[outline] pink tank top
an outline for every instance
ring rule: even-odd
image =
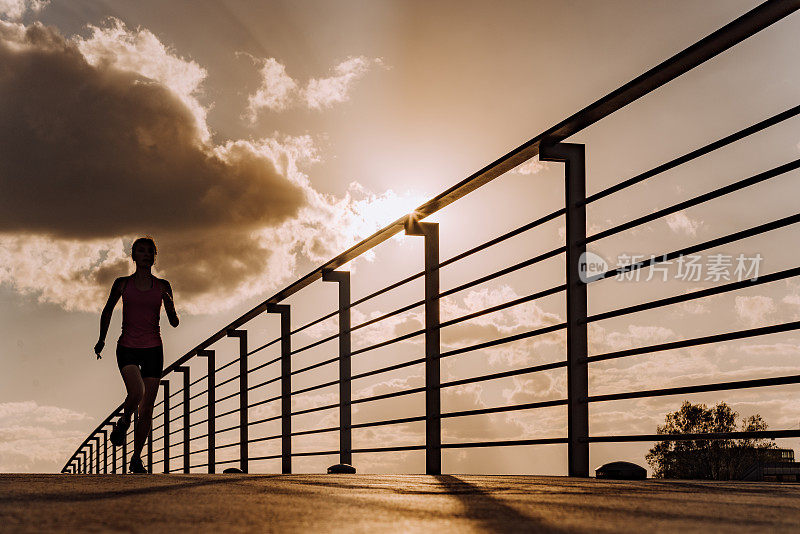
[[[119,345],[131,348],[150,348],[162,345],[159,323],[162,299],[160,282],[153,276],[151,288],[143,291],[136,288],[132,277],[128,277],[127,281],[122,293],[123,307],[122,333],[118,341]]]

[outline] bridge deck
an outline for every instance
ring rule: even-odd
[[[717,532],[790,531],[800,526],[800,484],[678,481],[616,481],[535,476],[317,475],[61,475],[1,474],[0,479],[0,530],[37,532],[58,530],[81,531],[113,530],[160,532],[170,531],[283,532],[376,531],[431,532],[443,531],[474,532],[622,532]]]

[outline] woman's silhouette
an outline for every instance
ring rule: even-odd
[[[160,311],[162,300],[170,323],[174,327],[178,327],[179,319],[176,313],[170,284],[165,280],[154,277],[151,273],[157,251],[153,238],[143,237],[134,241],[131,252],[136,269],[133,275],[117,278],[114,282],[107,302],[101,314],[99,339],[94,349],[98,359],[103,348],[113,310],[120,297],[123,301],[122,333],[118,341],[116,350],[117,362],[127,390],[123,414],[115,424],[110,437],[113,444],[119,446],[125,441],[132,414],[137,411],[138,419],[134,431],[134,446],[128,469],[133,473],[145,473],[140,454],[151,425],[153,407],[163,370],[163,348],[159,327]]]

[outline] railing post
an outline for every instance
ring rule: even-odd
[[[267,313],[280,313],[281,319],[281,410],[282,432],[282,474],[288,474],[292,473],[291,430],[291,349],[290,306],[270,303],[267,306]]]
[[[128,435],[128,431],[126,431],[123,441],[122,448],[122,473],[125,474],[127,473],[127,449]],[[135,432],[135,422],[133,426]]]
[[[108,435],[107,430],[103,429],[100,431],[103,433],[104,453],[103,470],[103,474],[108,474]]]
[[[239,384],[240,388],[239,395],[239,410],[240,420],[239,424],[240,434],[240,470],[244,473],[248,472],[249,455],[248,404],[248,373],[247,330],[227,330],[227,337],[239,337]]]
[[[112,444],[111,450],[112,452],[112,474],[116,474],[117,472],[117,447]]]
[[[437,475],[441,474],[441,410],[440,387],[440,323],[439,300],[439,236],[437,223],[420,222],[410,215],[405,224],[405,235],[424,236],[425,282],[425,386],[426,408],[426,474]]]
[[[148,473],[153,474],[153,440],[152,419],[150,427],[148,434],[147,447],[147,456],[148,462],[147,469]]]
[[[183,465],[183,473],[190,473],[190,413],[189,405],[190,403],[189,397],[190,381],[190,368],[187,366],[179,366],[174,370],[183,374]]]
[[[340,409],[339,419],[340,463],[352,465],[351,414],[351,323],[350,300],[351,296],[350,285],[350,272],[326,270],[322,275],[323,281],[338,283],[339,316],[339,397]]]
[[[170,433],[170,418],[169,401],[170,397],[169,380],[161,380],[160,384],[163,388],[164,425],[163,426],[163,465],[164,473],[169,473],[170,443],[169,439]]]
[[[95,446],[94,448],[95,452],[95,474],[100,474],[100,437],[96,435],[93,439]]]
[[[567,352],[568,410],[568,476],[589,477],[588,408],[588,365],[585,359],[588,355],[587,314],[587,287],[580,277],[580,262],[584,261],[586,248],[585,165],[585,148],[583,144],[561,143],[553,144],[541,143],[539,161],[565,162],[566,245]]]
[[[207,426],[208,434],[208,473],[215,473],[215,372],[215,350],[199,350],[198,356],[207,358],[208,370],[207,377],[207,416],[208,422]]]
[[[83,474],[87,474],[87,457],[86,450],[84,449],[83,448],[81,452],[82,456],[82,472]]]

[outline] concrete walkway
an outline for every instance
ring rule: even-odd
[[[390,475],[178,475],[60,475],[0,474],[0,532],[91,531],[160,532],[440,532],[643,532],[797,532],[800,528],[800,484],[645,480],[636,482],[532,476]]]

